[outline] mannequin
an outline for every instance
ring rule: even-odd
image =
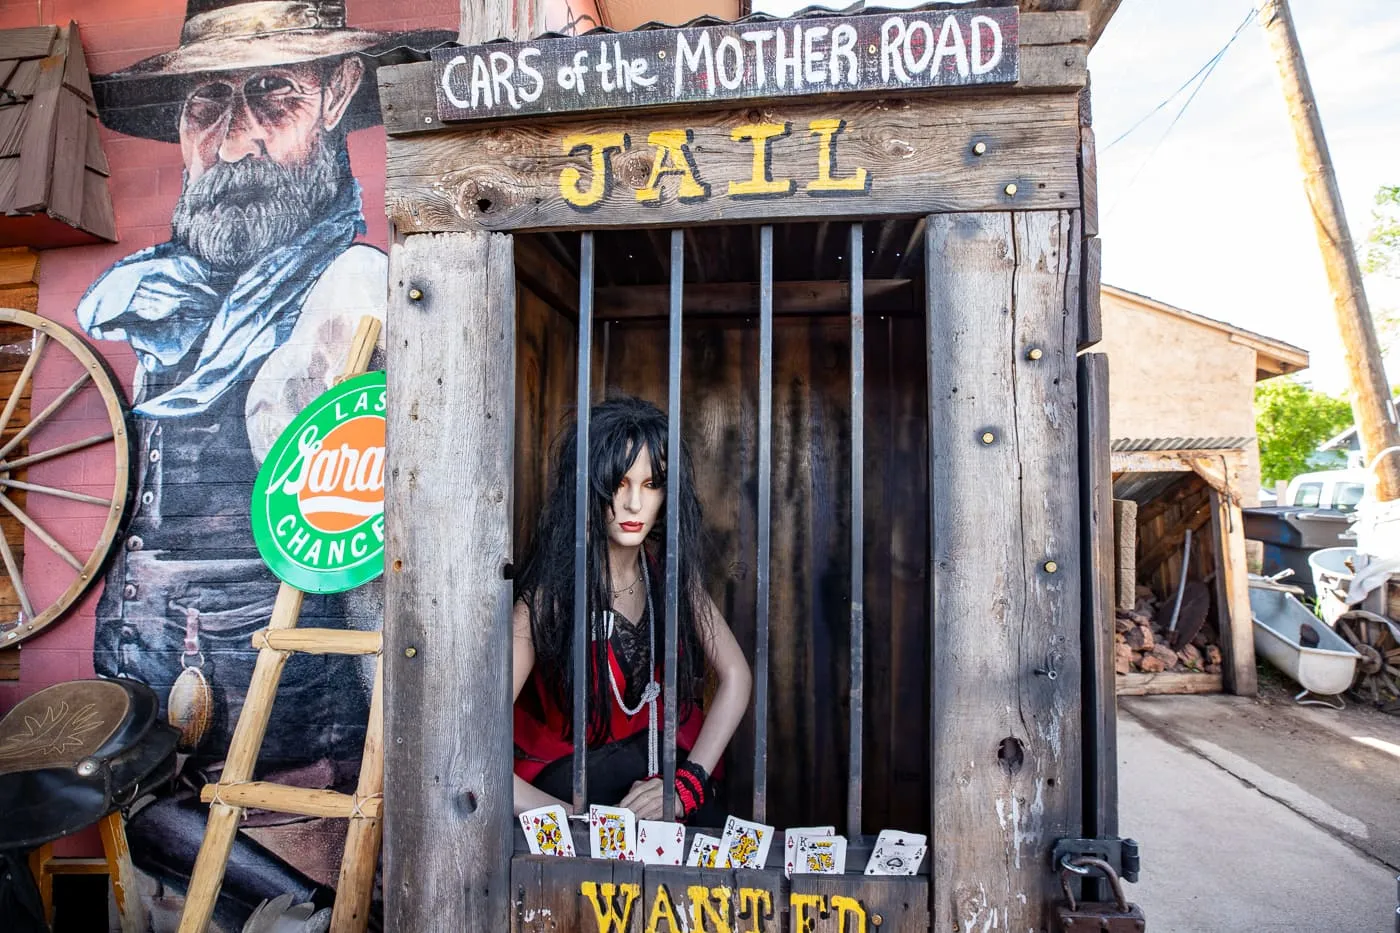
[[[677,663],[677,818],[698,825],[718,825],[723,817],[712,776],[747,706],[751,684],[750,669],[725,620],[703,586],[703,531],[688,451],[679,452],[680,490],[677,503],[666,502],[668,458],[666,416],[655,405],[636,398],[617,396],[590,410],[587,590],[590,676],[587,687],[588,803],[629,807],[642,819],[661,819],[660,739],[665,707],[674,700],[664,695],[665,542],[667,522],[679,522],[679,647]],[[515,698],[515,812],[558,803],[571,812],[572,761],[575,496],[577,423],[567,427],[557,443],[546,502],[515,586],[513,674]],[[706,672],[712,674],[717,685],[707,711],[700,710]]]

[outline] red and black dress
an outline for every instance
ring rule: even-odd
[[[608,741],[589,747],[587,758],[587,803],[616,806],[636,782],[649,778],[648,747],[649,710],[639,702],[652,677],[661,682],[660,667],[648,672],[650,606],[658,594],[654,594],[635,626],[615,612],[608,640],[607,662],[626,706],[639,711],[629,717],[608,690]],[[572,799],[572,740],[567,737],[571,718],[553,701],[540,668],[536,665],[514,705],[515,774],[559,800]],[[678,760],[685,760],[701,730],[705,716],[697,703],[686,701],[679,708],[677,727]],[[722,823],[723,813],[712,791],[703,807],[686,818],[694,825],[711,825],[713,811]],[[666,695],[658,701],[658,726],[664,723]],[[596,663],[590,654],[590,664],[596,672]]]

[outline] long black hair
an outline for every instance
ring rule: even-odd
[[[696,608],[708,605],[702,578],[706,558],[701,509],[694,487],[691,459],[684,443],[678,459],[667,456],[667,416],[651,402],[622,395],[591,407],[589,415],[589,482],[587,536],[587,575],[591,668],[601,673],[608,670],[608,647],[603,614],[613,606],[608,541],[608,514],[623,478],[645,448],[653,465],[653,481],[666,490],[668,470],[680,463],[679,501],[665,501],[644,546],[643,560],[651,560],[652,598],[656,617],[658,654],[663,654],[665,554],[666,529],[673,520],[679,524],[679,654],[676,680],[682,706],[697,702],[703,686],[704,660]],[[577,420],[566,426],[555,443],[547,498],[521,570],[516,576],[515,597],[529,609],[536,662],[544,686],[554,704],[566,713],[567,737],[572,737],[575,519]],[[613,699],[606,675],[593,677],[588,687],[588,744],[599,745],[609,741],[609,712]],[[664,657],[651,660],[664,668]]]

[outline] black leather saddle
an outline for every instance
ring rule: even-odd
[[[56,684],[39,691],[20,702],[0,722],[0,836],[0,853],[27,850],[74,832],[129,804],[141,793],[171,779],[175,771],[175,753],[178,731],[159,717],[159,699],[147,685],[124,679],[93,679]]]

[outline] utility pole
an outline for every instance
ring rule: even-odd
[[[1259,14],[1280,72],[1284,94],[1294,131],[1306,189],[1333,299],[1336,320],[1343,340],[1352,396],[1352,406],[1363,453],[1368,462],[1382,450],[1400,444],[1400,431],[1391,419],[1390,394],[1379,345],[1317,107],[1287,0],[1265,0]],[[1382,502],[1400,498],[1400,456],[1385,457],[1378,466],[1377,498]]]

